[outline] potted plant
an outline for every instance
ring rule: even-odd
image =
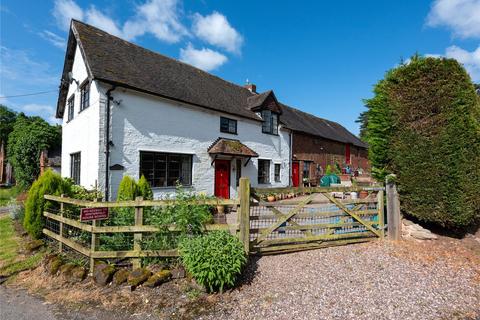
[[[275,200],[275,196],[272,192],[271,194],[268,194],[267,198],[268,202],[274,202],[276,199]]]
[[[216,209],[217,207],[217,214],[219,214],[220,215],[225,213],[225,205],[223,205],[217,204]]]
[[[366,190],[361,190],[359,193],[359,197],[360,199],[364,199],[368,197],[368,191]]]

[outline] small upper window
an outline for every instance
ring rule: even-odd
[[[89,107],[90,84],[91,83],[87,81],[81,86],[80,91],[81,89],[80,110],[81,111],[82,111]]]
[[[74,95],[73,95],[68,99],[67,106],[67,110],[68,114],[67,121],[69,121],[73,119],[74,115]]]
[[[220,117],[220,131],[226,133],[237,134],[237,120],[235,120],[223,117]]]
[[[274,134],[278,134],[278,114],[274,113],[269,110],[262,110],[261,114],[262,120],[263,118],[262,128],[262,132],[265,133]]]

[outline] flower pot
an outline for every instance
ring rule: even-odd
[[[268,202],[274,202],[275,200],[275,196],[272,195],[267,197]]]
[[[366,199],[364,198],[368,197],[368,191],[365,190],[361,190],[359,193],[359,198],[362,199]]]
[[[220,214],[224,214],[225,212],[225,206],[223,205],[217,205],[217,213]]]

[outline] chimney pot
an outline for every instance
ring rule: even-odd
[[[249,91],[253,93],[257,93],[256,90],[256,85],[251,83],[249,83],[244,86],[244,87],[248,89]]]

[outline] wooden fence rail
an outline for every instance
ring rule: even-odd
[[[59,203],[59,211],[55,212],[47,210],[43,214],[46,219],[58,223],[58,233],[44,227],[43,233],[54,240],[58,241],[60,252],[67,246],[88,258],[90,263],[90,272],[92,272],[96,259],[130,258],[134,268],[140,267],[140,258],[151,257],[175,257],[179,255],[176,249],[168,250],[146,250],[141,248],[142,237],[146,233],[153,234],[165,229],[156,226],[143,224],[143,213],[144,207],[163,207],[175,204],[174,200],[145,200],[138,198],[134,201],[108,202],[88,201],[69,198],[62,196],[45,195],[44,198],[50,201]],[[134,208],[134,215],[135,221],[134,225],[124,226],[101,226],[95,220],[91,222],[82,222],[77,219],[73,219],[65,216],[65,205],[70,205],[87,208]],[[133,234],[133,250],[99,251],[99,234]],[[65,236],[65,225],[89,234],[90,240],[90,246],[80,243]],[[238,204],[238,200],[225,200],[221,199],[213,200],[196,200],[189,203],[191,205],[219,205],[232,206]],[[239,225],[215,224],[208,224],[204,226],[206,231],[223,230],[236,234]],[[175,225],[166,226],[167,230],[173,233],[179,231]]]
[[[206,224],[205,231],[226,230],[238,236],[243,245],[246,254],[257,253],[278,253],[324,247],[366,241],[377,238],[383,239],[385,235],[384,188],[379,186],[372,187],[308,188],[275,188],[271,189],[251,188],[249,178],[241,177],[239,187],[239,199],[219,199],[197,200],[191,201],[189,205],[212,205],[237,206],[237,224]],[[143,250],[141,244],[147,235],[167,230],[173,233],[179,231],[177,227],[172,225],[161,228],[153,225],[144,225],[144,207],[162,207],[174,205],[176,200],[145,200],[138,198],[133,201],[105,202],[79,200],[60,196],[44,195],[45,200],[58,203],[59,211],[47,210],[43,214],[46,220],[58,225],[58,230],[44,229],[44,234],[58,242],[59,250],[64,250],[66,246],[89,258],[91,272],[96,259],[130,258],[134,267],[139,267],[141,258],[150,257],[173,257],[178,256],[177,250]],[[78,216],[69,216],[67,208],[72,206],[82,208],[133,208],[134,221],[133,225],[103,225],[95,221],[89,222],[81,222]],[[387,209],[389,237],[397,240],[400,220],[398,196],[394,184],[390,183],[387,187]],[[102,234],[122,234],[133,238],[131,250],[99,251],[99,240]],[[303,197],[271,203],[263,201],[263,195],[268,193],[287,194],[294,193]],[[345,193],[358,192],[366,189],[371,194],[365,199],[335,199],[332,193]],[[73,229],[88,235],[89,243],[78,241],[73,237],[69,238],[68,229]]]

